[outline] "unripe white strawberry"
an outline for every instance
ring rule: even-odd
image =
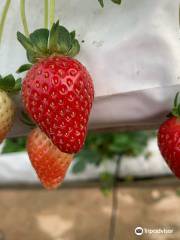
[[[3,78],[0,74],[0,143],[4,140],[10,130],[12,126],[15,112],[15,106],[12,100],[8,94],[12,93],[10,94],[17,93],[21,88],[21,80],[20,78],[16,80],[15,79],[12,74],[10,74],[4,77]]]
[[[0,142],[2,142],[5,138],[7,134],[10,130],[12,126],[14,117],[15,109],[14,103],[13,103],[11,99],[6,92],[0,89]]]

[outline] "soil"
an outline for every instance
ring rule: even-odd
[[[47,191],[41,188],[4,188],[0,188],[0,240],[104,240],[108,239],[110,221],[112,204],[112,193],[105,197],[98,187],[85,187],[61,188],[55,191]],[[145,181],[141,184],[132,183],[127,185],[119,184],[118,191],[118,201],[117,218],[115,236],[115,240],[132,240],[136,239],[147,240],[176,240],[180,239],[180,185],[178,181],[169,182],[169,180],[164,180],[157,182]],[[141,236],[136,236],[134,231],[137,226],[148,229],[168,229],[173,230],[173,233],[160,234],[156,233],[152,234],[144,234]]]

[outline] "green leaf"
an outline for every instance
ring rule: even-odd
[[[99,4],[100,2],[101,7],[104,7],[104,1],[102,0],[98,0]]]
[[[37,62],[38,55],[35,54],[30,51],[27,51],[26,53],[28,61],[33,64]]]
[[[99,165],[101,161],[101,156],[98,151],[94,150],[86,149],[81,150],[77,155],[76,158],[77,161],[81,161],[79,160],[86,162],[86,163],[90,163],[95,165]]]
[[[178,104],[179,91],[178,93],[177,91],[174,101],[174,106],[175,108]]]
[[[34,32],[30,34],[30,39],[33,44],[37,48],[37,52],[38,50],[44,53],[48,52],[47,51],[48,46],[49,30],[44,28],[36,30]]]
[[[21,73],[28,70],[32,67],[32,64],[23,64],[25,65],[21,65],[17,70],[16,73]]]
[[[59,26],[58,31],[58,42],[57,40],[58,48],[58,52],[63,54],[67,54],[67,53],[71,47],[72,41],[71,43],[71,38],[70,34],[66,28],[62,26]]]
[[[57,52],[57,43],[59,35],[59,29],[58,31],[59,27],[59,21],[57,21],[57,22],[53,24],[51,30],[50,30],[49,45],[49,49],[51,53],[56,52]]]
[[[0,79],[0,88],[6,91],[8,91],[12,90],[15,84],[15,80],[13,75],[12,74],[5,76],[6,77]]]
[[[20,91],[22,86],[22,80],[23,79],[19,78],[15,81],[15,84],[13,90],[13,91],[17,92],[15,91]]]
[[[73,165],[72,172],[75,173],[79,173],[85,170],[86,164],[86,162],[82,160],[78,159],[80,160],[76,160],[75,164]]]
[[[80,45],[78,41],[78,40],[75,39],[72,44],[72,48],[69,50],[68,55],[69,56],[73,57],[77,55],[79,53],[80,49]]]
[[[121,4],[121,0],[111,0],[112,2],[120,5]]]
[[[17,32],[17,38],[18,40],[27,51],[31,52],[35,52],[35,50],[34,50],[32,42],[25,36],[21,33],[19,32]]]
[[[75,40],[76,33],[77,32],[73,31],[71,33],[70,31],[70,36],[73,43],[74,38]]]
[[[5,143],[3,147],[2,152],[3,154],[6,153],[16,152],[25,151],[26,143],[26,137],[17,137],[19,138],[6,139]]]

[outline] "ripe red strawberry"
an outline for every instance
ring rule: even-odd
[[[166,161],[170,168],[179,179],[180,177],[180,104],[178,104],[178,93],[175,98],[174,107],[172,112],[172,116],[161,125],[159,129],[158,136],[158,145],[162,155]]]
[[[94,96],[94,92],[93,83],[89,73],[83,65],[78,61],[72,58],[79,50],[79,45],[75,37],[75,32],[70,33],[63,27],[57,23],[53,25],[50,35],[48,29],[40,29],[31,34],[29,39],[18,32],[18,39],[27,50],[28,59],[34,64],[30,69],[23,81],[22,96],[25,108],[31,117],[61,151],[68,153],[76,153],[81,149],[84,143],[87,132],[87,126],[90,112]],[[46,39],[40,40],[42,36],[46,35]]]
[[[47,135],[52,141],[61,151],[69,153],[74,153],[79,151],[84,143],[87,131],[87,124],[93,99],[93,86],[91,78],[86,69],[77,60],[67,57],[56,56],[43,59],[38,62],[29,70],[23,82],[22,93],[23,101],[26,109],[32,118]]]
[[[38,128],[36,128],[29,134],[27,144],[27,149],[32,165],[34,168],[38,176],[44,187],[48,189],[52,189],[57,188],[62,181],[63,181],[68,168],[73,158],[73,154],[69,154],[61,152],[44,133]]]

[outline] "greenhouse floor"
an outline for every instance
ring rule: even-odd
[[[108,240],[112,203],[112,193],[105,197],[95,183],[90,185],[77,187],[67,186],[55,191],[49,192],[38,187],[0,187],[0,240],[94,240]],[[136,239],[151,240],[175,240],[180,239],[180,183],[172,177],[167,179],[139,181],[134,183],[119,183],[117,190],[118,203],[116,229],[114,239],[119,240],[131,240]],[[145,233],[141,236],[137,237],[134,232],[136,226],[141,226],[146,231],[166,231],[163,233]]]

